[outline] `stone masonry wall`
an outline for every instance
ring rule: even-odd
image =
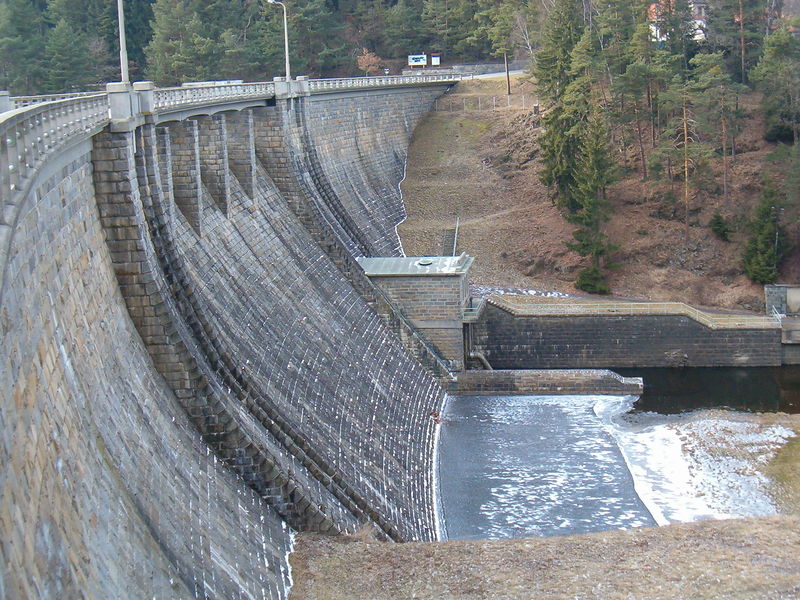
[[[477,338],[492,366],[498,369],[620,368],[631,367],[776,366],[781,365],[780,329],[710,329],[688,317],[663,315],[617,316],[519,317],[490,304],[485,311]]]
[[[304,99],[301,113],[305,134],[304,146],[313,181],[325,203],[333,209],[340,207],[352,222],[354,232],[346,242],[355,256],[400,256],[401,249],[396,227],[406,216],[398,185],[403,176],[408,146],[415,126],[444,89],[435,88],[375,91],[365,94],[320,94]]]
[[[440,407],[445,394],[423,368],[404,352],[401,344],[359,294],[349,284],[291,212],[273,182],[261,168],[256,171],[256,200],[236,191],[239,181],[232,176],[232,200],[245,202],[244,206],[231,205],[228,218],[212,203],[204,201],[203,236],[198,236],[180,214],[173,226],[176,245],[187,280],[181,284],[192,289],[192,301],[206,335],[244,381],[255,410],[277,410],[286,427],[295,431],[323,464],[335,467],[332,475],[340,480],[364,517],[388,524],[387,534],[398,539],[434,539],[436,526],[433,512],[432,459],[434,424],[428,415]],[[327,500],[326,510],[338,529],[352,532],[354,526],[334,511],[337,503]]]
[[[3,341],[0,369],[2,480],[0,487],[0,598],[284,598],[288,580],[286,557],[289,541],[287,527],[261,499],[210,452],[179,402],[154,367],[123,302],[94,197],[91,164],[87,153],[36,189],[26,201],[11,247],[7,284],[0,300],[0,335]],[[124,151],[103,157],[111,169],[115,159],[127,162]],[[136,195],[129,188],[122,195]]]
[[[435,427],[431,413],[442,409],[444,392],[413,355],[444,375],[443,363],[363,275],[353,257],[367,252],[397,253],[395,226],[403,214],[397,187],[411,130],[440,89],[411,94],[380,92],[349,98],[291,99],[278,106],[97,135],[77,159],[31,192],[14,235],[0,305],[3,464],[0,497],[0,597],[286,598],[289,527],[349,533],[368,521],[384,538],[432,540],[437,536],[433,474]]]
[[[371,276],[371,280],[388,296],[410,321],[415,328],[421,331],[425,338],[429,340],[447,362],[452,371],[458,372],[464,369],[464,344],[462,319],[464,303],[462,283],[467,279],[463,276],[429,276],[425,277],[391,276]]]

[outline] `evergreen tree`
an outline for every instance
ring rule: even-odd
[[[692,176],[708,159],[712,150],[704,143],[699,131],[695,109],[696,101],[690,82],[677,75],[668,89],[660,95],[660,101],[664,107],[672,116],[659,139],[659,146],[650,156],[651,167],[658,172],[663,173],[666,164],[666,174],[671,182],[676,177],[682,181],[682,198],[684,207],[685,243],[689,238],[689,219],[692,191]]]
[[[43,8],[30,0],[0,0],[0,89],[8,90],[15,94],[32,94],[41,91],[45,75],[44,54],[46,24],[44,20]]]
[[[765,136],[767,140],[800,141],[800,40],[791,33],[785,24],[766,38],[763,55],[752,73],[752,77],[763,94],[762,109],[765,114],[767,127]]]
[[[608,266],[608,257],[615,248],[608,240],[602,229],[602,224],[609,220],[609,205],[606,193],[607,189],[616,179],[616,169],[609,151],[609,129],[599,110],[595,106],[592,110],[580,141],[580,159],[575,170],[572,197],[577,209],[567,218],[572,223],[578,225],[578,229],[572,234],[576,242],[566,244],[569,248],[590,259],[590,265],[580,272],[575,286],[587,292],[606,294],[611,292],[605,281],[604,268]]]
[[[757,61],[767,26],[768,11],[764,0],[717,0],[710,4],[706,21],[708,42],[715,51],[723,53],[729,70],[738,82],[747,83],[749,71]]]
[[[45,82],[46,90],[53,93],[84,90],[88,82],[89,75],[88,71],[89,55],[86,39],[83,33],[75,30],[62,18],[48,34],[45,50],[46,69]]]
[[[386,51],[388,56],[404,56],[410,54],[416,54],[424,51],[424,36],[418,25],[421,20],[421,8],[415,6],[411,0],[398,0],[396,4],[387,10],[386,17],[387,28],[386,35]]]
[[[693,90],[697,97],[696,104],[698,108],[698,127],[705,137],[719,144],[723,162],[723,210],[727,209],[728,201],[730,140],[740,128],[743,115],[739,107],[739,95],[747,91],[746,85],[734,83],[725,68],[722,52],[710,54],[698,54],[691,61],[692,68]]]
[[[536,79],[539,94],[551,104],[558,103],[568,84],[574,79],[572,71],[572,51],[582,36],[584,27],[581,5],[573,0],[556,0],[544,24],[542,44],[536,55],[533,74]]]
[[[774,283],[778,277],[778,268],[781,262],[788,254],[791,249],[784,230],[779,223],[780,200],[773,185],[768,183],[763,190],[762,199],[756,209],[754,217],[750,224],[751,235],[745,248],[743,259],[743,268],[748,278],[757,283],[763,284]]]
[[[540,5],[532,0],[503,0],[499,3],[495,0],[477,0],[478,10],[475,15],[476,24],[475,35],[479,35],[485,38],[491,46],[491,55],[498,57],[505,55],[513,57],[522,56],[532,58],[537,47],[540,29],[541,9]]]

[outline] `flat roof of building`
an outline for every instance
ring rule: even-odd
[[[473,263],[474,258],[465,254],[458,256],[412,257],[383,257],[373,258],[363,257],[357,259],[360,265],[368,276],[453,276],[465,274]]]

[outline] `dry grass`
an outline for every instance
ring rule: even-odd
[[[800,597],[800,516],[782,517],[673,525],[665,528],[607,532],[561,538],[421,544],[355,543],[343,544],[331,538],[301,534],[291,559],[295,584],[289,600],[406,600],[414,598],[435,600],[505,600],[579,598],[612,600],[623,599],[771,599]]]
[[[576,292],[573,284],[584,260],[565,246],[574,231],[552,203],[549,191],[538,181],[537,138],[540,134],[539,118],[529,111],[512,108],[500,110],[474,110],[431,113],[417,129],[410,151],[408,174],[403,187],[409,218],[399,229],[408,255],[438,254],[444,231],[460,217],[459,249],[477,257],[470,279],[479,284]],[[763,306],[763,289],[743,276],[740,259],[748,235],[745,224],[758,200],[761,175],[777,167],[768,160],[772,147],[761,140],[762,123],[753,117],[738,140],[739,154],[732,166],[731,197],[726,209],[721,201],[721,160],[710,165],[712,173],[703,189],[695,190],[690,212],[690,242],[684,243],[683,204],[669,199],[669,183],[640,179],[635,153],[628,157],[630,173],[609,192],[614,214],[607,226],[608,237],[620,247],[615,259],[622,265],[609,276],[612,289],[619,296],[665,301],[678,300],[699,306],[720,307],[761,311]],[[490,97],[506,94],[504,78],[462,81],[442,104],[446,106],[477,106],[476,97],[484,97],[483,107],[491,106]],[[707,224],[718,209],[728,214],[738,228],[729,244],[714,238]],[[800,275],[800,244],[794,255],[785,261],[783,276],[789,280]],[[514,94],[525,93],[535,99],[535,89],[521,76],[514,83]],[[799,234],[797,216],[793,213],[784,220],[794,236]],[[754,110],[758,98],[748,96],[742,105]]]

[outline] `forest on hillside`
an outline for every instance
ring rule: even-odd
[[[800,39],[797,26],[786,14],[798,15],[796,0],[287,0],[292,72],[316,77],[367,74],[389,66],[396,73],[408,54],[439,52],[444,64],[493,60],[504,55],[527,60],[543,107],[543,133],[537,140],[542,179],[575,232],[566,245],[586,259],[576,287],[591,292],[608,293],[607,272],[613,267],[617,245],[606,233],[612,209],[607,190],[622,178],[638,174],[643,186],[668,183],[668,197],[685,222],[684,244],[690,239],[690,217],[702,197],[721,199],[709,226],[722,241],[734,231],[751,230],[742,268],[755,283],[774,282],[792,244],[781,223],[796,218],[800,197],[800,91]],[[283,11],[264,0],[124,0],[131,79],[151,79],[161,86],[201,80],[268,80],[283,73]],[[90,90],[119,78],[116,5],[108,0],[0,0],[0,87],[15,95]],[[762,198],[749,223],[743,223],[729,200],[742,129],[751,117],[741,100],[759,94],[765,140],[778,144],[775,152],[782,176],[757,184]]]
[[[312,76],[359,75],[358,57],[367,53],[381,60],[404,59],[408,54],[440,52],[445,63],[486,60],[507,54],[530,57],[537,43],[538,31],[551,0],[287,0],[292,72]],[[261,0],[125,0],[127,45],[132,79],[151,79],[164,86],[192,80],[264,80],[283,73],[283,14],[280,6]],[[80,90],[119,78],[116,5],[106,0],[0,0],[0,88],[19,94]],[[402,60],[386,64],[397,67]]]
[[[544,23],[533,67],[537,88],[548,109],[543,119],[544,133],[539,140],[542,182],[550,187],[567,220],[577,227],[568,246],[589,261],[579,274],[575,287],[593,293],[608,293],[607,271],[614,266],[615,242],[606,235],[604,225],[612,216],[607,190],[625,173],[637,172],[643,181],[669,181],[668,199],[675,203],[685,225],[683,244],[689,244],[691,218],[699,191],[712,187],[721,202],[709,225],[713,233],[725,241],[732,231],[733,208],[730,204],[731,166],[737,155],[737,138],[748,116],[740,100],[754,88],[762,92],[761,110],[765,123],[765,139],[786,144],[783,156],[785,179],[759,182],[762,198],[749,224],[751,236],[744,253],[743,271],[755,283],[771,283],[777,279],[781,262],[788,255],[792,245],[781,222],[787,206],[794,209],[799,205],[800,144],[790,145],[800,137],[800,41],[789,22],[780,19],[780,5],[770,0],[719,0],[707,3],[672,0],[645,2],[555,0]]]

